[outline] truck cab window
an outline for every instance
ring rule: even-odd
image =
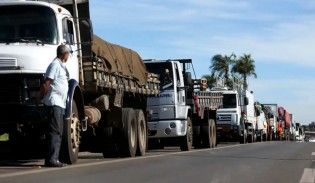
[[[160,76],[160,88],[163,90],[174,90],[173,77],[173,70],[172,63],[168,62],[164,63],[147,63],[146,66],[149,72],[157,74]]]
[[[224,94],[223,97],[223,108],[236,108],[237,106],[236,95],[234,94]]]
[[[7,6],[0,6],[0,43],[15,43],[13,42],[29,43],[57,44],[58,36],[57,25],[55,16],[53,11],[49,7],[28,5],[20,5],[18,6],[11,5]]]
[[[64,20],[63,18],[63,38],[66,42],[67,44],[74,45],[74,35],[73,22],[70,20],[65,18]]]

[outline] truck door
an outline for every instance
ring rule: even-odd
[[[186,98],[185,96],[184,81],[181,73],[181,69],[180,66],[176,63],[174,63],[175,67],[175,79],[176,83],[175,83],[177,87],[175,87],[176,93],[177,96],[175,96],[177,101],[177,105],[176,106],[178,107],[176,117],[180,119],[186,119],[186,107],[187,109],[185,98]]]

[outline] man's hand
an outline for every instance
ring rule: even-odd
[[[45,78],[47,79],[45,80],[43,85],[41,86],[40,91],[37,96],[36,101],[36,106],[38,106],[39,105],[41,101],[44,97],[48,90],[52,81],[53,80],[49,78]]]

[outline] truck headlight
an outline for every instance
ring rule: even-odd
[[[162,107],[161,111],[162,109],[162,112],[167,112],[175,110],[174,109],[174,107],[172,106],[170,107]]]

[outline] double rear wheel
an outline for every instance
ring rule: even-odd
[[[217,145],[216,128],[215,121],[212,119],[208,119],[208,123],[202,126],[202,144],[203,148],[213,148]]]
[[[122,126],[121,128],[107,127],[103,127],[102,143],[103,149],[103,157],[117,157],[119,156],[124,157],[133,157],[137,155],[140,156],[146,155],[145,154],[147,146],[147,128],[144,114],[142,110],[135,110],[131,108],[123,108],[121,112],[122,119],[121,117]]]

